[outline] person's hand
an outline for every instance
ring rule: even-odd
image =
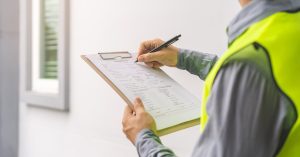
[[[133,108],[131,108],[127,105],[124,111],[123,120],[122,119],[123,131],[124,133],[130,141],[134,144],[135,144],[137,134],[142,130],[148,128],[146,129],[151,129],[154,133],[156,132],[156,128],[154,119],[153,118],[150,114],[146,112],[143,104],[140,98],[136,98],[135,102],[133,104]]]
[[[179,49],[176,47],[171,45],[166,48],[164,48],[160,51],[159,51],[152,53],[148,53],[148,52],[164,43],[165,42],[160,39],[156,39],[147,41],[141,43],[138,51],[138,55],[137,58],[139,62],[144,62],[149,66],[154,68],[158,68],[164,65],[172,67],[174,67],[177,65],[178,53]]]

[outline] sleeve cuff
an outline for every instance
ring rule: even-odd
[[[143,140],[144,136],[150,134],[155,134],[149,129],[144,129],[142,130],[138,133],[136,138],[135,145],[137,147],[139,142]]]
[[[178,54],[177,60],[177,64],[176,67],[180,69],[185,70],[185,55],[186,57],[188,53],[191,53],[187,50],[183,49],[180,48]]]

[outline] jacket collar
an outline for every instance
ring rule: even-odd
[[[300,8],[300,0],[254,0],[251,2],[241,10],[237,16],[232,20],[228,27],[227,31],[229,43],[231,43],[245,31],[253,24],[277,12],[284,11],[294,10]]]

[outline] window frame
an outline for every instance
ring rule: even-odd
[[[33,71],[32,62],[33,62],[32,55],[33,51],[32,50],[32,0],[21,0],[20,3],[21,10],[20,13],[20,72],[21,80],[20,78],[21,91],[20,89],[21,100],[30,106],[33,106],[46,108],[64,111],[68,111],[69,107],[68,102],[69,104],[69,62],[69,0],[60,0],[59,12],[58,45],[57,59],[58,91],[57,93],[52,93],[38,92],[31,89],[33,88],[32,81],[32,76]]]

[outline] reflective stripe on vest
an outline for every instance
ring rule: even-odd
[[[212,69],[206,79],[203,94],[201,109],[201,129],[204,129],[209,117],[206,110],[206,104],[211,91],[214,80],[218,72],[226,60],[230,58],[233,55],[237,53],[242,49],[254,43],[258,43],[267,49],[273,71],[273,76],[278,86],[293,102],[297,111],[298,117],[289,134],[283,146],[279,152],[278,156],[293,157],[300,157],[300,120],[299,116],[300,110],[300,12],[295,13],[279,12],[268,17],[252,25],[244,34],[237,38],[234,42],[219,60]]]

